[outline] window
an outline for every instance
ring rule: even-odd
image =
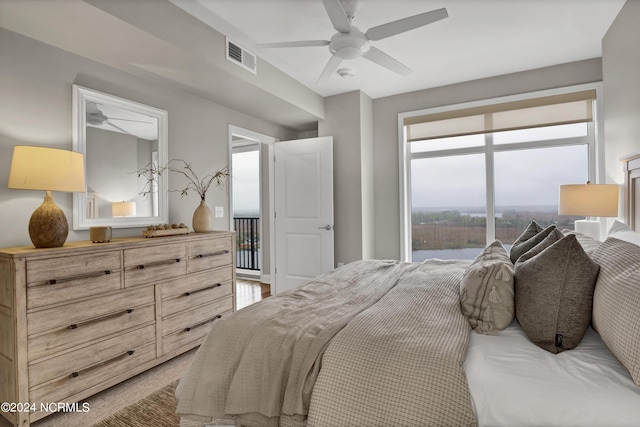
[[[544,226],[555,224],[561,229],[572,228],[575,217],[559,216],[557,212],[559,185],[586,182],[595,175],[595,126],[594,122],[595,88],[573,92],[547,94],[540,96],[449,107],[401,117],[403,131],[402,152],[406,161],[403,172],[406,187],[403,217],[403,260],[417,262],[429,258],[454,259],[473,259],[484,246],[497,238],[508,248],[532,219]]]

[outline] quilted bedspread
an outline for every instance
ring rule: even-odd
[[[355,262],[322,276],[299,288],[265,300],[220,320],[199,350],[177,389],[177,411],[183,426],[206,425],[285,426],[471,426],[475,424],[467,382],[462,366],[469,342],[470,325],[459,309],[459,282],[469,262],[431,260],[421,264],[369,260]]]

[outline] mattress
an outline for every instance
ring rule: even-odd
[[[628,372],[611,353],[596,332],[590,328],[581,343],[575,349],[557,354],[549,353],[530,342],[515,319],[498,337],[472,333],[469,350],[463,366],[465,370],[479,427],[501,426],[618,427],[640,425],[640,389],[633,382]]]

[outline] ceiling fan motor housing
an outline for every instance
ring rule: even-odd
[[[354,59],[359,57],[369,51],[370,47],[369,42],[363,33],[353,26],[351,33],[337,33],[331,38],[329,46],[331,53],[343,59]]]

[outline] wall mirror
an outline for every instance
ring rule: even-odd
[[[162,165],[167,164],[168,136],[167,128],[168,112],[159,109],[76,85],[73,85],[73,150],[85,154],[86,193],[74,193],[73,206],[73,230],[83,230],[95,226],[110,226],[115,228],[138,227],[168,222],[167,178],[164,174],[150,182],[144,177],[138,177],[135,171],[151,163]]]

